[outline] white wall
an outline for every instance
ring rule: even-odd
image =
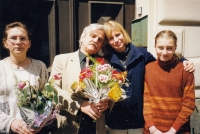
[[[139,15],[137,11],[136,12],[136,19],[140,18],[146,15],[148,15],[148,49],[155,57],[154,44],[154,40],[155,36],[159,31],[167,29],[171,30],[175,32],[178,38],[178,48],[176,52],[194,63],[195,67],[195,79],[196,93],[196,97],[200,97],[200,15],[199,10],[200,12],[200,0],[136,0],[136,10],[140,9],[140,7],[142,7],[142,11]]]
[[[149,11],[149,0],[136,0],[135,3],[135,5],[138,7],[135,8],[136,12],[135,10],[135,15],[136,19],[138,19],[146,15],[148,15]]]

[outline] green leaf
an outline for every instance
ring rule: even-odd
[[[30,91],[29,87],[27,87],[23,89],[22,92],[26,98],[27,97],[30,96]]]
[[[33,109],[30,102],[27,103],[22,106],[23,107],[30,109]]]
[[[58,102],[58,96],[56,92],[54,95],[54,100],[57,104]]]
[[[46,84],[45,89],[47,92],[52,92],[54,89],[52,86],[48,85],[47,86]]]
[[[38,96],[42,96],[42,90],[37,90],[37,94]]]
[[[37,94],[34,88],[32,86],[30,89],[32,94]]]
[[[39,113],[43,113],[45,107],[45,103],[43,101],[39,101],[36,105],[36,111]]]
[[[33,103],[37,101],[37,99],[35,98],[31,98],[30,101],[30,103],[35,104]]]

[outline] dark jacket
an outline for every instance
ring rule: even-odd
[[[124,86],[122,87],[126,92],[128,98],[122,101],[118,102],[116,102],[111,112],[106,111],[106,125],[113,129],[131,129],[142,128],[144,127],[143,108],[143,97],[144,85],[145,65],[150,62],[155,61],[155,59],[151,53],[147,52],[146,48],[138,48],[133,45],[134,44],[129,44],[129,51],[128,56],[126,60],[126,62],[124,66],[123,65],[120,61],[115,52],[109,55],[105,55],[105,58],[109,61],[112,66],[120,71],[128,71],[127,78],[129,81],[129,87]]]

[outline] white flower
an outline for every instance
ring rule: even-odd
[[[107,75],[101,74],[98,76],[99,81],[105,83],[107,83],[109,79],[109,77]]]
[[[98,65],[96,68],[97,72],[102,72],[104,68],[103,65]]]
[[[103,67],[104,72],[105,71],[111,69],[111,66],[108,64],[104,64]]]

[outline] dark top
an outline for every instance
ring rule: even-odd
[[[82,117],[80,127],[78,134],[95,134],[96,132],[96,124],[94,120],[93,122],[93,119],[86,114],[82,112],[81,111],[80,109],[78,113],[78,114],[82,113]],[[83,69],[85,67],[86,61],[86,55],[84,54],[79,50],[79,57],[81,69]]]
[[[113,52],[113,53],[109,55],[105,55],[105,58],[109,61],[112,66],[120,71],[128,71],[127,78],[128,79],[130,83],[129,87],[124,86],[122,87],[126,92],[128,98],[122,101],[118,102],[116,102],[110,114],[108,109],[106,112],[106,123],[110,128],[115,129],[131,129],[142,128],[144,127],[143,108],[143,99],[144,83],[145,65],[151,62],[156,60],[151,53],[147,52],[146,48],[138,48],[136,47],[132,44],[128,44],[129,49],[127,54],[126,52],[127,57],[124,64],[123,65],[121,61],[123,60],[120,54],[114,51]]]
[[[79,57],[81,69],[83,69],[85,67],[86,61],[86,55],[84,55],[79,49]]]

